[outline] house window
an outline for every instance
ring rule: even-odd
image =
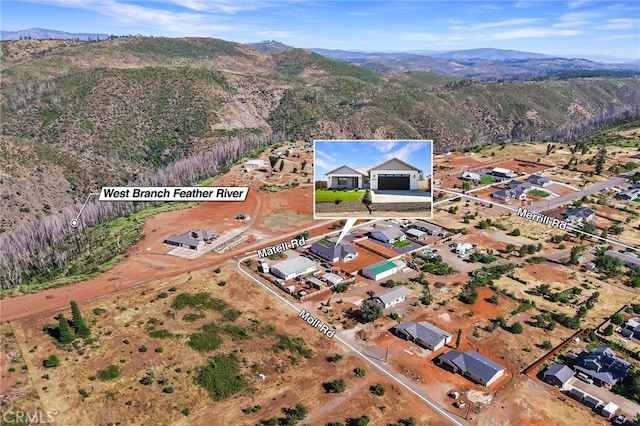
[[[347,185],[347,178],[345,177],[338,177],[337,180],[338,181],[337,184],[340,185]]]
[[[366,176],[363,178],[364,184],[369,184],[370,182],[370,178],[367,176]]]

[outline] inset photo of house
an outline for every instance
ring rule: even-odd
[[[315,186],[314,199],[314,218],[347,218],[432,218],[432,169],[433,141],[428,140],[315,140],[314,175]]]

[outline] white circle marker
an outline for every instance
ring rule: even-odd
[[[74,219],[70,220],[70,226],[74,228],[77,228],[79,225],[79,220],[77,219]]]

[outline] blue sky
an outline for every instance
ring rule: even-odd
[[[114,34],[136,34],[173,37],[192,36],[206,36],[244,43],[272,39],[297,47],[377,51],[435,50],[453,50],[486,47],[521,50],[555,55],[587,57],[595,54],[640,59],[640,1],[588,1],[580,0],[558,1],[525,0],[503,1],[391,1],[217,0],[167,0],[145,1],[113,0],[3,0],[1,4],[1,25],[3,30],[17,30],[36,27],[66,31]]]
[[[343,165],[347,165],[352,168],[376,166],[391,158],[396,157],[423,171],[425,177],[432,174],[432,143],[421,141],[407,141],[377,140],[375,141],[316,141],[314,166],[315,172],[315,180],[326,180],[325,174]]]

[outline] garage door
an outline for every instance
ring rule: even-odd
[[[410,190],[410,175],[406,174],[384,175],[378,175],[378,189],[383,190]]]

